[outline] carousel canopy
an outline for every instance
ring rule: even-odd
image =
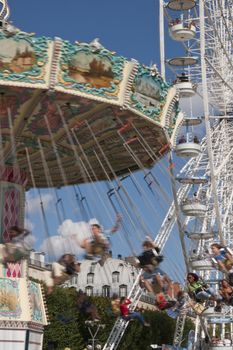
[[[135,156],[143,167],[151,167],[155,162],[142,145],[143,139],[156,156],[157,161],[168,150],[177,126],[180,121],[176,89],[168,85],[159,75],[155,67],[146,67],[133,60],[128,60],[104,48],[96,38],[90,43],[72,43],[56,38],[36,37],[32,34],[23,32],[4,21],[0,33],[0,150],[0,166],[16,167],[29,175],[27,187],[48,187],[48,176],[52,186],[61,186],[65,184],[73,184],[95,180],[106,179],[105,169],[108,162],[107,175],[112,178],[114,173],[120,175],[139,168]],[[84,166],[91,167],[95,170],[95,174],[85,179]]]

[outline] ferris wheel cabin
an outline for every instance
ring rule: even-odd
[[[204,216],[207,210],[207,207],[205,203],[203,203],[203,201],[197,198],[185,198],[181,204],[181,209],[184,215],[189,216],[194,216],[199,217]]]
[[[168,8],[172,10],[179,11],[185,10],[189,10],[195,7],[196,5],[196,1],[194,0],[170,0],[167,5]]]
[[[194,23],[195,22],[186,22],[178,19],[169,23],[169,33],[172,39],[176,41],[181,41],[181,42],[189,40],[194,38],[196,34],[196,27]]]
[[[194,84],[190,81],[188,76],[184,73],[181,73],[183,74],[177,76],[177,78],[175,82],[175,84],[179,92],[181,98],[188,98],[194,96],[196,93],[196,89]]]
[[[184,157],[197,157],[201,152],[201,145],[199,144],[199,140],[197,136],[193,131],[191,127],[198,125],[202,122],[200,118],[186,118],[183,122],[183,126],[187,127],[186,128],[186,133],[182,135],[182,136],[178,138],[178,144],[176,145],[176,149],[175,149],[177,156]]]
[[[191,232],[187,234],[187,237],[192,240],[205,240],[214,239],[215,235],[215,233],[210,231],[211,232],[205,231],[207,232],[202,231],[204,232]]]
[[[193,259],[191,256],[190,261],[190,267],[194,270],[198,271],[213,270],[214,268],[211,259],[205,258],[193,257]]]

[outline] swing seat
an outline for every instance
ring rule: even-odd
[[[107,245],[103,243],[99,243],[93,242],[92,248],[93,250],[93,254],[95,255],[99,255],[101,256],[105,254],[107,247]]]
[[[158,295],[156,297],[155,304],[159,309],[160,310],[162,311],[163,310],[169,309],[175,306],[176,305],[176,301],[175,300],[171,300],[166,297],[163,293],[158,293]]]
[[[167,300],[169,301],[165,301],[157,302],[156,305],[161,311],[169,309],[175,306],[176,302],[177,301]]]
[[[191,306],[193,310],[194,310],[197,315],[200,315],[207,309],[203,304],[197,303],[193,304]]]
[[[173,310],[175,309],[169,308],[171,309],[167,309],[166,312],[168,316],[174,319],[176,319],[179,315],[179,313],[177,309]]]
[[[148,265],[154,265],[152,266],[156,267],[160,264],[159,263],[163,261],[163,256],[159,255],[155,255],[155,254],[152,249],[147,251],[146,251],[141,255],[136,258],[139,260],[141,267]]]

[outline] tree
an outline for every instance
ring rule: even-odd
[[[146,311],[144,314],[146,320],[151,324],[150,328],[146,328],[135,322],[130,323],[125,334],[123,339],[120,344],[119,350],[123,350],[132,349],[137,350],[146,349],[151,344],[172,344],[173,342],[174,333],[176,324],[176,320],[169,318],[166,312],[162,312]],[[189,320],[185,323],[184,338],[184,344],[187,344],[187,339],[190,329],[194,329],[194,324]]]
[[[66,346],[73,350],[83,350],[87,344],[90,335],[85,322],[89,316],[79,312],[76,305],[77,293],[75,288],[61,288],[57,287],[52,294],[47,297],[47,304],[50,321],[50,325],[46,327],[44,339],[44,350],[52,349],[63,350]],[[136,321],[130,322],[129,325],[119,346],[119,350],[126,350],[130,349],[139,350],[144,349],[151,344],[172,344],[176,321],[168,317],[165,312],[144,311],[145,318],[151,325],[150,329],[142,326]],[[98,340],[103,344],[105,343],[113,326],[115,319],[111,311],[111,304],[109,298],[103,297],[90,297],[90,299],[96,306],[101,318],[101,323],[106,324],[105,328],[100,331],[98,335]],[[194,328],[193,322],[188,321],[185,326],[184,337],[187,343],[187,337],[189,330]],[[58,344],[52,348],[51,343]]]
[[[82,335],[81,326],[78,321],[78,316],[75,303],[76,299],[75,296],[77,291],[70,289],[56,288],[53,294],[49,295],[47,299],[47,306],[48,308],[50,325],[46,327],[44,336],[44,340],[43,349],[49,349],[49,343],[57,343],[54,348],[59,350],[63,350],[65,347],[69,347],[73,350],[82,350],[85,346],[85,342]]]

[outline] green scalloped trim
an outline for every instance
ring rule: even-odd
[[[117,90],[119,83],[123,78],[123,73],[124,65],[127,60],[121,56],[116,56],[110,51],[104,48],[102,48],[98,53],[94,53],[100,58],[108,59],[112,66],[112,70],[114,77],[111,83],[110,87],[97,88],[93,87],[88,83],[78,83],[68,75],[66,71],[63,71],[62,78],[70,85],[66,86],[62,83],[58,83],[58,85],[66,89],[72,89],[77,90],[81,92],[103,97],[109,99],[117,99],[117,96],[109,95],[115,93]],[[63,41],[62,52],[60,62],[60,66],[68,65],[73,58],[78,52],[93,53],[91,47],[87,44],[79,44],[74,45],[67,41]]]
[[[41,67],[36,64],[34,64],[30,70],[24,72],[18,73],[12,73],[6,74],[0,71],[0,79],[2,80],[18,82],[23,82],[32,84],[36,84],[40,83],[42,84],[47,82],[43,79],[39,78],[41,75],[45,65],[48,61],[48,41],[52,40],[52,39],[44,37],[35,38],[34,36],[30,36],[23,33],[19,33],[11,37],[6,36],[3,32],[0,32],[0,45],[1,43],[1,39],[12,39],[17,42],[24,40],[28,42],[32,47],[34,51],[36,58],[36,63],[41,62]]]
[[[160,107],[155,107],[151,106],[151,107],[146,106],[141,102],[138,100],[134,92],[132,90],[132,93],[130,97],[132,102],[132,107],[138,110],[147,116],[155,120],[159,121],[159,117],[162,111],[162,108],[166,101],[167,94],[169,89],[170,85],[163,80],[160,76],[152,76],[151,73],[150,69],[142,65],[139,65],[138,71],[136,76],[135,77],[134,81],[133,86],[135,85],[137,81],[143,77],[149,77],[159,85],[160,89]]]

